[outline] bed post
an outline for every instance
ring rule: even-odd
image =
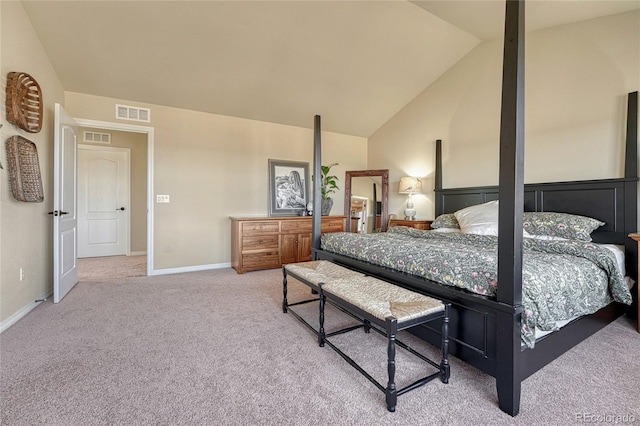
[[[312,229],[312,249],[320,249],[321,221],[321,175],[321,118],[319,115],[315,115],[314,120],[314,162],[313,173],[314,179],[312,180],[313,184],[313,204]],[[313,259],[315,260],[317,255],[315,251],[313,251]]]
[[[522,222],[524,199],[524,58],[525,43],[524,22],[524,0],[506,0],[500,140],[499,199],[498,276],[497,301],[506,308],[498,311],[496,320],[498,335],[496,381],[500,409],[514,417],[519,411],[521,387],[521,339],[520,335],[522,308]]]
[[[638,166],[637,162],[638,148],[638,92],[628,93],[627,119],[625,157],[625,178],[629,180],[625,180],[625,230],[628,232],[637,232],[637,215],[635,209],[637,205],[637,188]],[[626,271],[629,276],[637,282],[638,280],[638,263],[637,242],[629,238],[625,238],[625,251]]]
[[[435,183],[434,181],[435,189],[435,217],[442,214],[444,207],[442,201],[442,196],[441,192],[443,188],[442,183],[442,140],[436,140],[435,161]]]

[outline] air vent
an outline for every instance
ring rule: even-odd
[[[116,104],[116,118],[119,119],[133,121],[150,122],[150,109],[129,106]]]
[[[84,142],[98,143],[107,144],[111,143],[111,133],[102,133],[90,131],[84,131],[83,136]]]

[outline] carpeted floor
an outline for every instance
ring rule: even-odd
[[[91,281],[118,278],[147,276],[147,258],[145,254],[138,256],[115,256],[84,258],[78,259],[77,265],[78,269],[78,281]]]
[[[621,318],[524,381],[520,416],[512,418],[497,409],[495,380],[453,357],[451,382],[446,385],[436,381],[399,397],[397,412],[387,413],[383,394],[328,347],[318,348],[314,335],[291,315],[281,313],[281,270],[261,271],[238,275],[230,269],[151,277],[135,277],[81,282],[57,305],[46,301],[0,335],[0,425],[438,425],[550,425],[582,424],[578,416],[628,416],[640,422],[639,366],[640,339],[631,320]],[[386,346],[381,336],[354,331],[334,340],[379,380],[386,380]],[[400,387],[425,374],[426,365],[399,349],[397,381]],[[437,358],[437,350],[402,331],[399,336],[415,348]],[[330,308],[327,312],[328,330],[349,323],[351,319]],[[290,279],[289,300],[309,298],[309,289]],[[299,311],[313,322],[317,316],[317,304],[301,306]]]

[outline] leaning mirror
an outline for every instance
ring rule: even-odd
[[[345,173],[344,203],[345,215],[347,219],[347,231],[360,233],[383,232],[387,231],[388,219],[388,169],[383,170],[371,170],[349,171]]]

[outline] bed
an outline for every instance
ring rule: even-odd
[[[498,186],[444,189],[442,185],[442,168],[441,141],[436,141],[435,216],[458,211],[463,208],[499,199],[499,232],[497,238],[497,273],[500,283],[493,294],[481,295],[456,286],[444,285],[423,276],[321,248],[320,216],[313,216],[313,257],[345,266],[442,300],[452,303],[450,354],[495,377],[499,409],[513,416],[519,414],[521,382],[553,360],[622,315],[628,307],[623,303],[612,301],[595,312],[572,320],[558,330],[524,345],[521,332],[525,310],[523,299],[523,254],[528,248],[522,232],[524,212],[558,212],[594,218],[606,223],[590,234],[594,242],[624,246],[626,274],[637,281],[637,245],[627,235],[637,231],[637,156],[638,92],[628,94],[625,177],[599,180],[532,184],[523,184],[524,132],[523,60],[524,52],[524,9],[520,1],[507,1],[506,5],[500,145],[500,177]],[[440,345],[438,325],[417,327],[411,332],[436,346]],[[316,115],[314,134],[314,174],[320,175],[321,154],[320,117]],[[314,197],[320,199],[320,186],[314,184]]]
[[[625,266],[618,261],[625,255],[616,245],[603,245],[584,240],[570,239],[538,239],[529,236],[524,240],[523,273],[523,313],[521,327],[521,345],[534,349],[537,336],[558,329],[566,320],[593,313],[614,301],[629,305],[632,300],[628,282],[624,278]],[[460,288],[473,294],[495,298],[497,285],[497,236],[457,232],[437,232],[443,229],[427,231],[400,226],[390,228],[387,233],[371,234],[338,233],[324,234],[321,238],[321,246],[323,250],[426,279],[442,285]],[[429,292],[429,287],[421,286],[418,290]],[[545,218],[541,223],[548,223],[549,219]],[[444,230],[454,231],[452,227]]]

